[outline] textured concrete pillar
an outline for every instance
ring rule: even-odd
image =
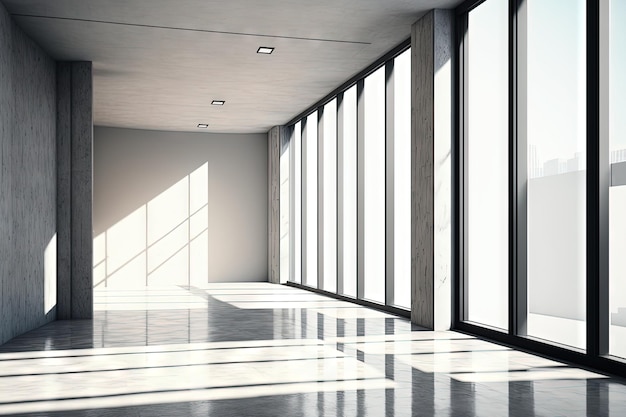
[[[57,63],[57,70],[57,319],[62,320],[71,318],[71,195],[71,106],[71,63]]]
[[[412,30],[412,213],[412,293],[411,319],[415,323],[430,329],[441,330],[451,328],[451,211],[452,198],[451,187],[451,151],[453,118],[452,81],[452,60],[454,32],[454,14],[447,10],[432,10],[413,25]]]
[[[280,241],[280,164],[280,146],[282,138],[285,134],[285,128],[281,126],[275,126],[268,132],[268,236],[268,281],[274,283],[280,283],[280,273],[279,269],[280,265],[279,247]]]
[[[93,110],[92,64],[88,62],[59,62],[57,66],[57,227],[58,233],[57,272],[58,297],[57,302],[58,319],[90,319],[93,315],[92,247],[93,243],[92,222],[92,184]]]

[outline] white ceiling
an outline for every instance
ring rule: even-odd
[[[275,125],[284,124],[410,36],[410,25],[429,9],[452,7],[461,2],[456,0],[74,0],[1,0],[20,26],[56,60],[93,60],[94,70],[95,125],[158,130],[197,131],[197,123],[208,123],[210,132],[265,132]],[[259,46],[271,46],[277,48],[272,55],[255,54]],[[211,106],[211,99],[227,100],[224,107]]]

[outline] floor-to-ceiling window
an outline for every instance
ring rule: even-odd
[[[362,161],[363,187],[359,191],[363,194],[359,201],[363,206],[363,217],[362,234],[359,238],[363,240],[363,286],[362,297],[366,299],[381,303],[385,303],[385,151],[385,68],[382,67],[364,79],[364,118],[363,157]]]
[[[318,113],[315,111],[307,117],[302,129],[302,133],[303,195],[303,256],[303,276],[302,283],[309,286],[317,287],[318,283],[318,139],[317,135],[318,129]]]
[[[513,22],[509,19],[509,0],[487,0],[466,12],[463,41],[463,136],[464,270],[465,303],[463,311],[465,320],[507,330],[509,326],[509,273],[512,265],[520,285],[525,285],[525,296],[517,300],[526,306],[520,313],[518,333],[577,348],[585,349],[586,207],[585,163],[586,147],[586,83],[585,2],[581,0],[521,0],[515,10],[515,50],[509,51],[509,31]],[[514,238],[518,250],[515,264],[511,265],[509,224],[513,219],[518,232]],[[514,120],[514,142],[517,147],[514,160],[510,160],[510,127]],[[514,217],[510,217],[510,186],[516,184],[514,203],[516,207]],[[511,80],[510,52],[515,58],[515,78]],[[516,96],[510,98],[509,81],[514,83]],[[509,120],[509,111],[515,110],[514,119]],[[515,168],[513,178],[508,171]]]
[[[290,246],[289,250],[290,264],[290,270],[289,281],[297,283],[302,283],[302,131],[301,122],[297,122],[291,130],[290,141],[290,179],[291,177],[290,186],[291,190],[290,195]]]
[[[585,162],[586,148],[586,87],[585,0],[526,0],[527,8],[526,102],[527,180],[527,272],[528,294],[528,335],[584,349],[585,335],[586,220]]]
[[[356,268],[357,262],[357,107],[356,84],[342,94],[338,110],[338,198],[338,217],[339,221],[338,254],[339,294],[353,297],[357,296],[357,272]]]
[[[392,304],[398,306],[409,309],[411,304],[411,230],[409,226],[411,222],[411,50],[409,49],[395,58],[393,65],[393,98],[394,102],[393,135],[393,225],[394,231],[393,254],[393,297]]]
[[[292,276],[291,281],[332,293],[383,306],[402,314],[409,314],[411,288],[411,227],[411,54],[408,40],[386,58],[366,69],[337,93],[316,104],[291,125],[290,182],[298,182],[302,187],[299,195],[295,185],[291,184],[290,205],[290,235],[293,239],[290,249]],[[302,281],[296,278],[298,252],[302,254]],[[301,216],[301,226],[296,225],[298,211]],[[299,238],[302,244],[300,251],[295,243]],[[295,200],[301,198],[301,207]],[[301,177],[295,176],[300,169]]]
[[[321,155],[322,179],[322,216],[323,237],[322,241],[323,249],[323,263],[322,278],[320,287],[326,291],[337,292],[337,102],[335,98],[324,106],[322,122],[323,130],[320,141],[322,151]]]
[[[487,0],[469,12],[466,36],[467,70],[467,114],[465,144],[466,153],[465,166],[466,194],[466,253],[467,319],[474,322],[508,330],[508,257],[509,246],[508,219],[509,215],[508,128],[508,0]]]
[[[292,170],[290,166],[292,162],[291,155],[291,148],[293,144],[291,137],[292,132],[288,137],[281,138],[279,159],[280,163],[279,170],[279,216],[280,220],[279,227],[279,236],[280,234],[279,247],[280,270],[279,274],[281,283],[290,280],[291,274],[291,264],[290,247],[292,240],[290,236],[291,215],[290,211],[291,197],[291,178]]]
[[[456,229],[458,277],[456,328],[495,338],[612,372],[626,372],[626,289],[624,253],[626,246],[626,191],[621,190],[626,184],[626,75],[626,32],[622,23],[626,16],[626,0],[485,0],[466,2],[458,8],[459,139],[455,154],[458,167]]]
[[[463,38],[463,173],[463,245],[465,305],[462,311],[465,320],[503,329],[509,329],[509,290],[523,295],[515,300],[524,306],[516,311],[518,326],[515,333],[585,350],[586,290],[586,171],[586,25],[584,0],[521,0],[510,15],[507,0],[486,0],[466,12]],[[514,243],[517,250],[515,260],[509,258],[511,220],[516,228]],[[518,285],[526,288],[508,288],[510,270],[514,270]],[[514,216],[510,216],[510,184],[515,184],[513,202],[516,208]],[[515,49],[509,52],[509,29],[514,27]],[[513,159],[509,157],[511,140],[517,148]],[[509,97],[509,80],[514,85],[515,97]],[[512,109],[514,120],[508,119]]]
[[[610,179],[609,198],[609,341],[609,354],[626,359],[626,255],[626,196],[626,31],[626,0],[609,0],[608,5],[609,21],[608,39],[609,63],[608,67],[609,77],[608,101],[609,105],[608,119]]]

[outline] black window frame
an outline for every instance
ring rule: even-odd
[[[467,75],[465,69],[467,49],[465,39],[469,12],[486,0],[468,0],[456,8],[456,52],[455,81],[456,125],[453,146],[453,260],[454,288],[453,329],[525,351],[581,366],[612,375],[626,377],[626,359],[608,355],[609,323],[608,220],[609,216],[608,197],[609,182],[607,97],[602,96],[602,91],[608,91],[608,0],[586,0],[586,167],[586,179],[586,351],[527,336],[526,328],[527,306],[526,255],[526,199],[523,193],[526,177],[525,65],[527,23],[525,0],[509,0],[509,214],[509,331],[505,332],[467,321],[467,283],[465,262],[467,247],[465,241],[466,213],[464,209],[466,181],[464,177],[467,110]]]

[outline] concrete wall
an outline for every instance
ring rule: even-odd
[[[268,138],[267,134],[217,134],[147,131],[96,127],[94,134],[94,191],[93,216],[94,238],[94,285],[112,287],[175,285],[200,286],[207,282],[250,281],[268,281]]]
[[[4,7],[0,4],[0,248],[0,344],[18,335],[55,319],[56,283],[56,105],[55,63],[12,22]]]

